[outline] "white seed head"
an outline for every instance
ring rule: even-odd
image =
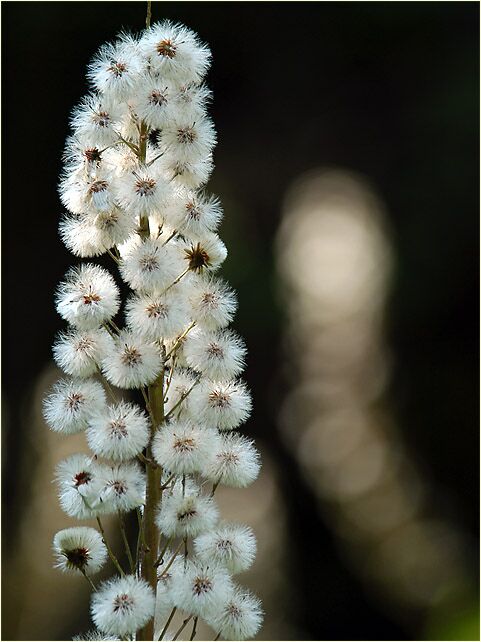
[[[84,454],[74,454],[58,464],[56,470],[56,480],[58,487],[59,500],[61,508],[70,516],[79,519],[89,519],[95,517],[103,512],[103,505],[98,503],[98,498],[103,485],[100,466],[93,458]]]
[[[152,168],[146,167],[138,167],[131,171],[127,172],[117,179],[117,191],[119,203],[125,210],[133,216],[138,216],[143,214],[148,215],[154,213],[161,208],[169,197],[171,192],[171,188],[166,180],[157,171]]]
[[[136,577],[131,574],[123,577],[112,579],[102,584],[99,590],[92,595],[91,610],[92,618],[98,629],[105,633],[122,636],[131,635],[141,628],[153,617],[155,605],[155,597],[152,589],[145,580]]]
[[[120,403],[106,407],[101,411],[93,415],[89,420],[86,435],[89,446],[96,455],[117,461],[124,461],[136,457],[146,446],[149,440],[149,421],[142,409],[134,404],[121,401]]]
[[[263,614],[260,600],[250,592],[240,587],[236,586],[230,594],[225,596],[223,601],[218,610],[213,613],[208,615],[206,621],[227,640],[240,640],[253,639],[261,627],[263,619]]]
[[[89,66],[88,76],[96,90],[116,98],[121,101],[126,99],[135,89],[141,78],[143,63],[138,51],[138,45],[131,37],[124,34],[115,44],[105,44],[100,49]]]
[[[82,330],[96,329],[115,315],[119,308],[119,291],[112,276],[104,269],[94,264],[83,264],[69,270],[64,280],[58,287],[56,297],[56,308],[61,317],[73,325]]]
[[[203,331],[195,329],[188,334],[183,347],[185,359],[191,368],[202,373],[210,379],[218,381],[227,381],[240,374],[243,370],[246,351],[244,341],[231,330]]]
[[[137,332],[148,341],[171,339],[182,333],[189,323],[189,314],[187,302],[178,286],[175,286],[163,295],[147,294],[140,294],[130,297],[126,304],[126,320],[129,327]]]
[[[132,289],[150,293],[161,292],[172,284],[177,277],[186,269],[182,254],[176,244],[172,241],[164,246],[160,240],[148,239],[142,243],[137,236],[137,240],[132,242],[125,248],[120,266],[120,272],[124,281],[129,284]]]
[[[162,363],[159,349],[152,343],[146,341],[133,332],[122,331],[115,339],[107,351],[101,363],[102,372],[109,382],[120,388],[138,388],[153,383],[161,371]]]
[[[152,450],[155,459],[167,471],[180,475],[201,472],[209,459],[212,451],[219,438],[217,432],[208,428],[202,428],[192,421],[181,421],[174,421],[163,427],[157,433],[153,441]]]
[[[160,76],[172,81],[181,83],[200,82],[208,70],[211,56],[208,47],[200,42],[196,34],[182,25],[176,25],[168,21],[155,24],[148,30],[144,34],[140,41],[140,47],[143,54],[149,60],[152,70]]]
[[[105,329],[97,329],[95,330],[72,330],[65,332],[61,332],[58,336],[53,346],[53,353],[54,359],[58,366],[68,374],[78,377],[87,377],[96,373],[100,363],[105,353],[112,343],[112,338]]]
[[[245,487],[252,483],[258,476],[260,469],[260,456],[252,441],[242,436],[235,433],[228,433],[221,436],[218,447],[212,452],[210,461],[203,473],[204,476],[215,483],[219,482],[227,486],[238,487]]]
[[[202,237],[192,240],[187,240],[182,244],[184,255],[184,259],[190,270],[199,273],[217,270],[227,257],[227,251],[226,247],[218,235],[212,232],[205,232]]]
[[[196,484],[190,482],[185,484],[185,492],[181,483],[176,483],[170,493],[164,495],[160,509],[157,514],[157,524],[162,533],[168,537],[194,537],[203,532],[211,529],[217,523],[218,515],[218,510],[213,498],[201,494]]]
[[[200,328],[206,330],[215,330],[226,327],[232,320],[237,308],[237,301],[234,291],[222,280],[218,278],[210,276],[199,276],[191,288],[189,300],[192,311],[192,317]]]
[[[55,566],[61,570],[67,572],[81,572],[88,575],[98,572],[103,566],[108,556],[106,547],[98,531],[89,527],[75,527],[62,530],[56,533],[53,542],[53,548],[56,561]]]
[[[256,552],[256,539],[251,528],[234,524],[221,524],[215,530],[201,534],[195,539],[194,544],[196,554],[201,562],[205,564],[217,564],[225,567],[230,573],[235,574],[245,571],[251,566],[255,558]]]
[[[43,401],[43,415],[46,422],[53,431],[65,434],[73,434],[86,429],[90,417],[105,406],[106,398],[104,389],[98,382],[88,379],[62,379],[55,384],[52,390]]]
[[[108,513],[121,512],[127,512],[143,504],[145,500],[145,476],[137,463],[131,462],[112,466],[102,465],[100,468],[100,477],[102,481],[102,487],[99,494],[97,503],[93,506],[102,506],[104,512]]]
[[[205,380],[192,391],[191,408],[198,420],[206,425],[222,430],[230,430],[237,427],[248,419],[252,406],[251,396],[243,381],[234,381],[224,382]]]
[[[174,576],[171,589],[171,594],[174,604],[178,607],[194,615],[207,618],[219,610],[226,599],[231,593],[233,584],[230,576],[224,568],[216,566],[204,566],[198,563],[189,562],[185,571]]]

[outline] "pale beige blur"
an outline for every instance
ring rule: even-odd
[[[461,591],[467,582],[463,564],[463,538],[453,525],[440,519],[429,519],[426,482],[410,457],[383,395],[389,382],[391,357],[383,336],[384,313],[394,261],[383,204],[364,177],[347,171],[328,169],[309,173],[297,180],[286,196],[282,221],[276,241],[278,271],[282,282],[280,296],[290,319],[285,334],[285,352],[291,374],[291,391],[281,409],[278,422],[283,437],[300,462],[304,476],[316,494],[328,525],[337,533],[339,546],[348,563],[365,579],[367,588],[383,600],[422,609],[437,604]]]

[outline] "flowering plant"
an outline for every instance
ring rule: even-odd
[[[90,64],[88,74],[93,90],[74,111],[71,122],[73,131],[66,144],[59,195],[68,212],[60,222],[60,237],[75,257],[91,259],[105,254],[115,263],[128,294],[125,303],[125,328],[117,326],[122,292],[108,269],[88,261],[72,267],[56,292],[56,309],[69,327],[56,338],[52,355],[66,376],[57,382],[44,401],[44,417],[51,430],[68,435],[84,431],[91,454],[76,454],[59,463],[56,473],[61,507],[71,518],[96,520],[98,528],[83,526],[63,529],[54,536],[56,563],[61,570],[85,576],[93,589],[91,611],[96,628],[86,639],[178,639],[191,619],[193,640],[199,617],[209,624],[219,639],[244,639],[254,636],[262,623],[260,600],[234,582],[233,576],[247,569],[255,558],[256,540],[250,527],[220,521],[214,495],[219,484],[243,488],[255,480],[261,465],[254,444],[236,431],[251,412],[251,396],[241,379],[246,350],[243,340],[228,327],[237,309],[235,292],[216,274],[228,252],[217,232],[223,213],[219,200],[202,190],[213,168],[212,152],[217,137],[205,107],[212,95],[203,82],[211,59],[210,51],[188,28],[165,21],[148,27],[138,38],[122,33],[114,43],[103,46]],[[130,568],[124,569],[107,538],[102,520],[104,515],[116,515]],[[129,511],[137,512],[138,530],[135,548],[131,547],[124,522]],[[93,577],[109,559],[118,574],[97,587]],[[132,390],[137,397],[124,398],[115,389]],[[179,613],[181,618],[178,630],[171,629]]]

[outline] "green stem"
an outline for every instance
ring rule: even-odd
[[[183,544],[181,541],[176,550],[159,577],[159,579],[165,575],[172,565],[176,558]],[[159,555],[160,559],[163,559],[160,557]]]
[[[165,635],[170,624],[176,612],[177,608],[178,607],[174,607],[171,612],[167,621],[159,637],[159,641],[163,640],[164,635]]]
[[[91,579],[86,573],[85,570],[81,569],[80,570],[81,572],[84,577],[86,578],[90,585],[93,590],[95,591],[97,590],[95,585]]]
[[[125,549],[131,570],[131,574],[135,572],[135,565],[126,533],[125,524],[122,513],[119,511],[118,516],[119,514],[120,528],[122,537],[124,544]]]
[[[196,631],[198,619],[198,617],[195,617],[194,620],[192,631],[190,638],[190,641],[194,640],[194,639],[196,635]]]
[[[111,560],[117,569],[120,575],[124,576],[125,574],[118,560],[110,547],[106,538],[105,531],[101,522],[100,517],[97,516],[96,520],[97,520],[98,525],[102,535],[102,539],[107,549],[108,554]]]
[[[166,543],[164,547],[160,553],[155,563],[156,568],[157,567],[162,563],[162,559],[168,548],[172,540],[172,538],[169,538]]]
[[[192,618],[193,616],[191,615],[183,621],[183,623],[176,633],[173,639],[173,641],[177,640],[179,635],[183,631],[185,627]]]
[[[181,343],[184,338],[196,324],[196,321],[193,321],[186,329],[177,339],[170,351],[166,354],[165,359],[166,361],[170,356],[178,347]]]
[[[184,393],[176,403],[170,410],[165,417],[166,420],[170,419],[174,412],[177,408],[187,397],[191,392],[195,386],[199,383],[200,379],[200,377],[191,387],[186,393]]]
[[[152,11],[152,6],[151,0],[148,0],[147,5],[146,25],[147,30],[149,28],[150,28],[151,23]]]
[[[158,555],[159,532],[155,520],[155,514],[161,498],[161,482],[162,468],[147,465],[146,471],[147,475],[146,498],[143,520],[145,548],[141,568],[143,577],[155,592],[157,583],[157,569],[155,565]],[[149,387],[148,396],[154,420],[151,431],[151,439],[146,451],[146,459],[152,459],[152,443],[157,429],[164,421],[163,389],[164,372],[163,369],[156,382]],[[138,640],[153,640],[153,619],[138,632]]]

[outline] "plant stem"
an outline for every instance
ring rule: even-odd
[[[144,539],[146,544],[141,568],[142,576],[150,585],[155,593],[157,582],[157,570],[155,565],[158,555],[159,532],[155,520],[155,513],[161,499],[161,479],[162,471],[160,467],[153,467],[147,464],[146,471],[147,476],[146,493],[146,500],[143,518],[143,525]],[[146,451],[146,459],[152,459],[152,441],[158,428],[164,421],[163,389],[164,373],[163,369],[155,383],[149,387],[148,396],[154,421],[151,432],[151,439]],[[153,640],[153,619],[138,632],[138,640]]]
[[[168,627],[170,624],[176,612],[177,608],[178,607],[174,607],[171,612],[167,621],[159,637],[159,641],[163,640],[163,638],[167,631]]]
[[[147,30],[149,27],[150,29],[152,13],[151,0],[148,0],[147,5],[146,25]]]
[[[170,419],[170,418],[173,414],[173,413],[177,408],[186,398],[191,392],[195,386],[199,383],[200,379],[199,377],[194,383],[188,391],[182,395],[175,405],[172,407],[165,417],[166,420]]]
[[[190,268],[188,268],[182,272],[168,287],[163,290],[159,296],[162,296],[175,285],[190,271]]]
[[[177,339],[170,351],[166,354],[165,359],[166,361],[170,356],[178,347],[182,341],[182,340],[190,331],[196,324],[196,321],[193,321],[186,329]]]
[[[166,543],[164,547],[160,553],[155,563],[156,568],[157,567],[162,563],[162,559],[166,551],[172,540],[172,538],[168,538]]]
[[[110,547],[106,538],[105,531],[101,522],[100,517],[97,516],[96,520],[97,520],[98,525],[102,535],[102,539],[107,549],[108,554],[111,560],[117,569],[121,576],[124,576],[125,574],[118,560]]]
[[[122,513],[119,511],[118,516],[119,514],[120,528],[122,537],[124,544],[125,549],[128,559],[131,571],[133,574],[135,571],[135,566],[133,558],[128,540],[126,531],[125,524]]]
[[[81,572],[84,577],[86,578],[90,585],[93,590],[95,591],[97,590],[95,585],[91,579],[86,573],[85,570],[81,569],[80,570]]]
[[[159,579],[165,575],[167,574],[167,572],[175,560],[183,544],[181,541],[176,550],[159,577]]]
[[[190,637],[190,641],[194,640],[196,633],[197,624],[198,620],[198,617],[195,617],[194,620],[192,632]]]
[[[176,633],[173,639],[173,641],[177,640],[178,638],[178,637],[185,627],[192,618],[194,616],[190,615],[188,618],[183,621],[183,623],[179,629]]]
[[[214,637],[214,642],[217,642],[218,639],[219,641],[221,633],[219,632],[215,638]]]

